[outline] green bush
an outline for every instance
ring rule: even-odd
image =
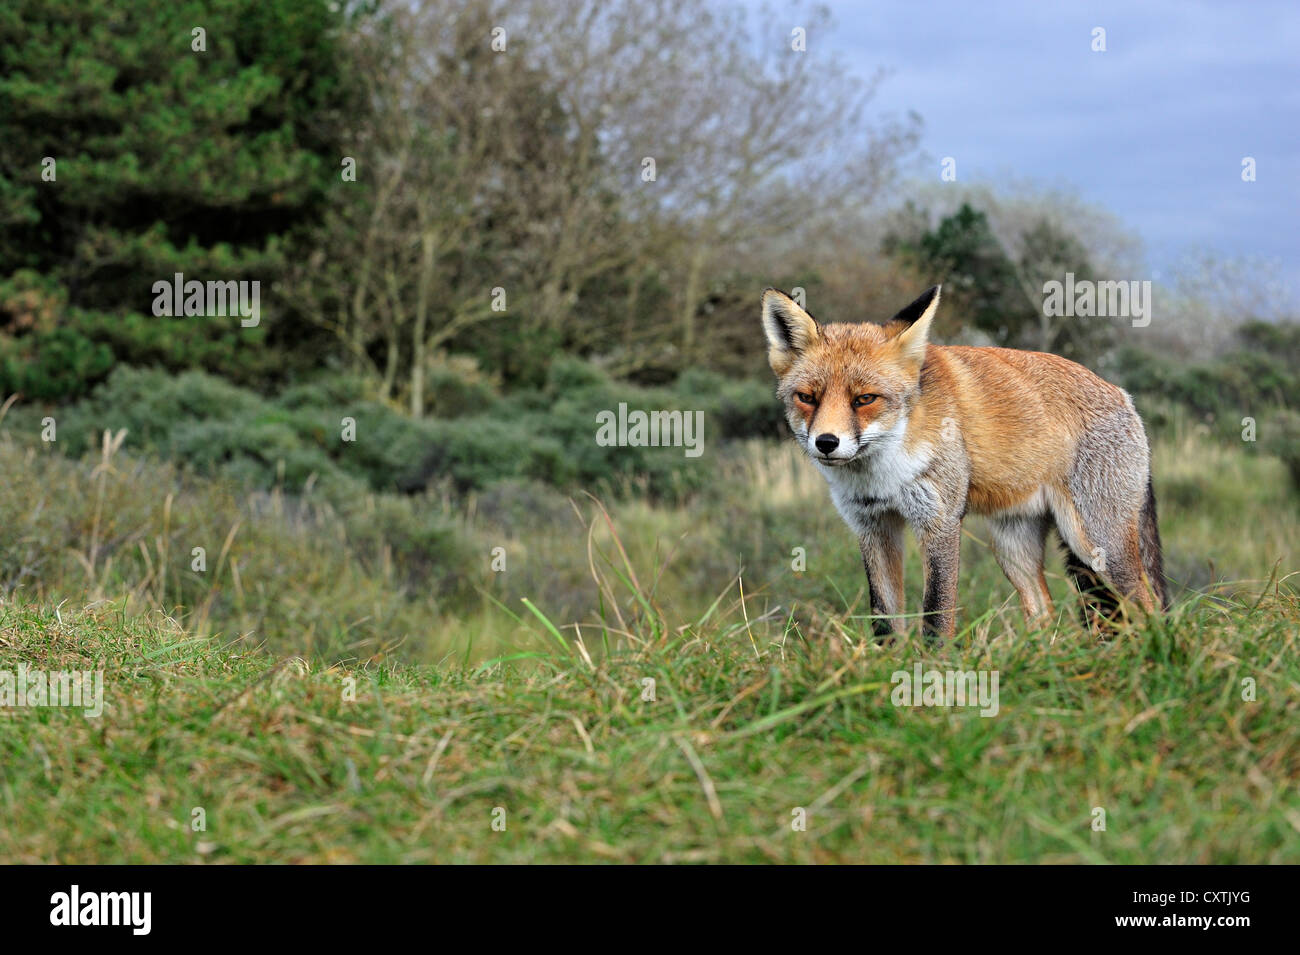
[[[1282,409],[1259,421],[1262,443],[1265,450],[1281,459],[1285,464],[1296,488],[1300,490],[1300,413],[1289,409]]]
[[[113,352],[107,345],[89,340],[74,329],[63,327],[14,338],[0,338],[0,391],[6,395],[18,393],[27,398],[44,401],[83,396],[108,374],[114,364]]]
[[[479,370],[477,362],[464,356],[457,356],[453,358],[443,358],[429,370],[425,384],[426,405],[432,418],[457,418],[491,413],[497,403],[497,394],[490,380]]]
[[[358,503],[345,512],[344,525],[348,546],[375,573],[381,572],[384,562],[391,562],[391,569],[406,585],[440,597],[468,597],[465,570],[471,558],[470,544],[445,515],[416,499],[383,495],[379,496],[358,496]]]
[[[756,437],[780,437],[786,434],[782,406],[774,396],[775,387],[771,382],[748,379],[730,379],[716,373],[700,369],[690,369],[678,381],[676,389],[683,399],[706,411],[707,418],[717,432],[709,438],[726,440]]]
[[[1300,488],[1300,409],[1295,405],[1300,394],[1300,323],[1270,323],[1254,321],[1244,324],[1238,332],[1241,346],[1208,362],[1181,364],[1151,352],[1129,348],[1117,355],[1118,379],[1136,397],[1150,434],[1167,434],[1177,430],[1191,417],[1207,425],[1225,442],[1239,444],[1242,418],[1256,419],[1261,449],[1282,459],[1296,485]]]
[[[1210,362],[1182,363],[1145,350],[1126,348],[1117,354],[1117,378],[1122,385],[1135,394],[1155,396],[1184,405],[1201,416],[1215,417],[1225,415],[1236,420],[1245,415],[1258,415],[1265,407],[1292,406],[1300,392],[1300,324],[1269,325],[1265,323],[1249,323],[1241,329],[1240,337],[1245,346],[1219,356]]]
[[[330,377],[296,385],[274,399],[197,370],[174,375],[162,370],[119,366],[89,397],[55,412],[59,447],[74,457],[98,447],[103,431],[127,430],[126,447],[188,466],[199,474],[225,475],[250,488],[299,492],[310,488],[335,502],[368,491],[415,491],[445,482],[458,493],[483,490],[503,481],[534,481],[557,488],[619,494],[633,489],[656,498],[677,499],[698,489],[706,479],[711,457],[725,441],[780,432],[780,408],[765,384],[729,380],[705,371],[689,374],[672,388],[640,388],[616,382],[591,365],[567,357],[554,362],[543,390],[495,395],[485,381],[462,375],[455,386],[450,372],[438,378],[435,406],[457,405],[457,415],[416,420],[366,396],[364,386],[354,378]],[[622,402],[632,410],[704,412],[703,456],[687,458],[684,448],[602,446],[596,442],[599,412],[616,411]],[[11,427],[35,433],[45,412],[29,407],[15,411]],[[344,440],[345,423],[354,434]]]

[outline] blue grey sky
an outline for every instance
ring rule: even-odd
[[[940,157],[956,157],[959,181],[994,183],[1008,176],[1073,189],[1081,198],[1110,210],[1142,238],[1149,264],[1159,273],[1192,249],[1211,249],[1225,256],[1262,256],[1278,260],[1290,284],[1300,273],[1300,6],[1298,0],[1205,3],[1192,0],[1136,0],[1090,3],[1043,0],[873,2],[829,3],[837,27],[829,37],[808,36],[809,45],[825,42],[865,76],[881,66],[891,71],[875,102],[882,111],[917,111],[926,123],[922,145],[927,156],[917,175],[937,180]],[[1256,182],[1242,182],[1242,159],[1248,155],[1257,161]],[[1106,53],[1091,51],[1093,27],[1106,29]]]

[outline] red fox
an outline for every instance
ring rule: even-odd
[[[1103,627],[1118,608],[1117,593],[1149,611],[1168,606],[1146,434],[1129,395],[1078,364],[1054,355],[992,347],[937,346],[927,340],[941,294],[936,285],[883,324],[821,324],[782,291],[770,288],[762,294],[762,320],[769,347],[768,356],[794,437],[828,482],[833,503],[860,542],[877,636],[885,639],[903,631],[903,525],[911,526],[922,549],[925,574],[922,629],[929,638],[949,639],[954,635],[961,521],[968,511],[989,516],[993,550],[1001,568],[1018,592],[1027,618],[1039,622],[1053,613],[1043,568],[1046,535],[1054,524],[1067,549],[1067,568],[1082,597],[1085,623]]]

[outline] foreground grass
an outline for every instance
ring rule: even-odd
[[[1167,618],[1102,645],[1065,625],[1054,635],[973,627],[955,645],[935,651],[910,642],[887,649],[852,639],[848,618],[809,640],[786,620],[763,619],[737,600],[690,624],[669,629],[648,604],[615,649],[602,653],[602,634],[584,631],[589,647],[535,619],[539,648],[480,666],[390,664],[334,667],[188,635],[170,622],[124,617],[105,605],[81,611],[10,603],[0,614],[0,669],[104,670],[105,710],[97,720],[71,709],[0,708],[0,861],[11,862],[901,862],[1300,863],[1300,669],[1296,648],[1300,610],[1277,590],[1242,602],[1197,600]],[[891,704],[891,673],[920,662],[927,667],[998,670],[1001,710],[989,719],[970,708],[901,708]],[[791,828],[798,807],[807,811],[806,832]],[[196,807],[205,815],[205,831],[191,828]],[[1254,702],[1243,700],[1244,680],[1254,681]],[[355,703],[344,698],[348,678],[356,680]]]

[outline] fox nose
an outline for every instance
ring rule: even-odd
[[[839,438],[833,434],[827,433],[823,433],[816,438],[814,443],[818,451],[827,456],[839,446]]]

